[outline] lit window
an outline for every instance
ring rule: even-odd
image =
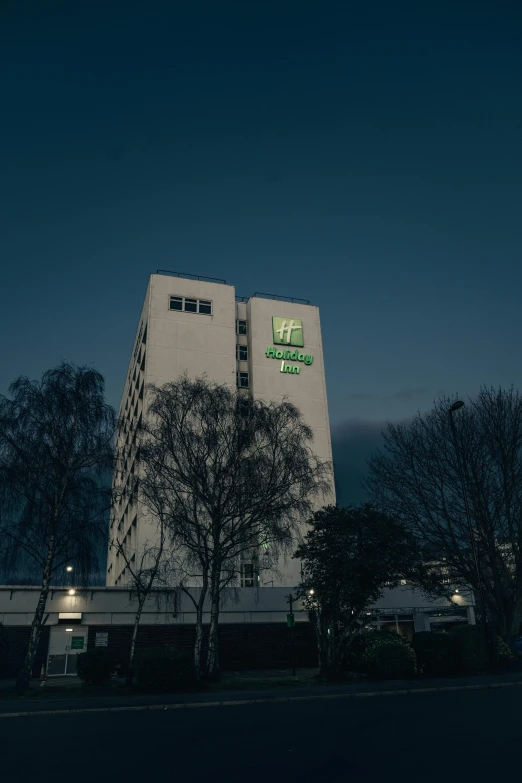
[[[249,388],[249,376],[248,372],[239,372],[235,375],[237,375],[237,386],[240,388]]]
[[[248,359],[248,349],[246,345],[237,345],[236,347],[237,361],[247,361]]]
[[[237,334],[246,335],[247,333],[247,321],[245,320],[237,320],[236,322],[236,326]]]
[[[253,563],[242,563],[240,569],[240,573],[241,587],[254,587],[254,568]]]

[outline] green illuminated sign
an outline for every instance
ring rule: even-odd
[[[274,343],[278,345],[288,345],[300,347],[304,347],[304,341],[302,320],[277,317],[272,317],[273,337]]]
[[[73,636],[71,639],[71,649],[83,649],[84,647],[84,637],[82,636]]]
[[[287,360],[303,362],[305,364],[309,366],[313,363],[313,355],[303,353],[296,350],[294,351],[277,349],[269,346],[266,350],[266,358],[274,358],[280,360]]]
[[[300,374],[300,367],[297,365],[293,365],[285,364],[285,360],[297,361],[302,362],[306,365],[310,366],[313,362],[313,355],[303,353],[296,350],[292,351],[288,350],[283,350],[268,346],[266,350],[266,357],[281,360],[280,373]]]

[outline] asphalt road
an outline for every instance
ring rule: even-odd
[[[154,783],[163,781],[247,783],[289,781],[328,783],[363,781],[470,781],[474,782],[515,779],[519,775],[522,744],[522,688],[507,688],[488,691],[469,691],[315,701],[220,707],[187,708],[182,710],[9,717],[0,719],[0,775],[1,783],[67,780],[92,783],[143,781]]]

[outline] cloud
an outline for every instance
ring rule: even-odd
[[[389,398],[393,399],[411,401],[416,397],[421,396],[425,396],[430,394],[430,390],[425,388],[417,388],[415,389],[406,389],[398,391],[390,395]]]
[[[422,387],[421,388],[405,389],[400,390],[387,395],[380,395],[373,393],[359,393],[348,395],[347,398],[353,400],[379,400],[381,401],[396,400],[412,401],[415,397],[430,395],[430,390]],[[441,390],[437,390],[436,396],[442,396],[440,394]]]
[[[358,504],[368,501],[367,493],[361,484],[368,474],[368,461],[377,448],[383,447],[382,431],[386,429],[387,421],[372,421],[357,419],[351,419],[333,427],[331,432],[337,499],[338,505]],[[400,420],[400,424],[412,422],[412,418]]]

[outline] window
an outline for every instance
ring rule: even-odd
[[[241,587],[254,587],[254,567],[253,563],[242,563],[240,567],[240,575]]]
[[[194,298],[190,298],[177,296],[170,296],[169,301],[169,309],[179,311],[196,313],[208,315],[212,315],[212,302],[208,300],[199,300]]]
[[[236,349],[237,361],[247,361],[248,359],[248,349],[246,345],[241,345],[237,344]]]
[[[210,315],[212,314],[212,304],[210,301],[206,300],[199,300],[199,308],[198,312],[201,314],[205,314]]]
[[[238,372],[237,374],[236,372],[237,380],[237,386],[240,388],[249,388],[249,376],[248,372]]]
[[[236,323],[236,328],[237,334],[246,335],[247,333],[247,321],[245,320],[237,320]]]

